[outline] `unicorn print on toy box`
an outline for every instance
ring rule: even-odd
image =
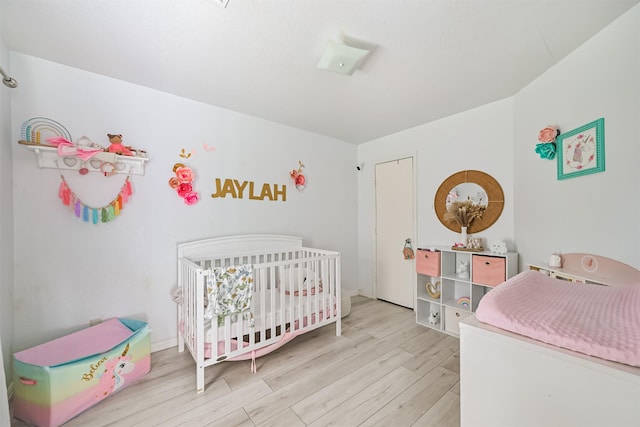
[[[125,383],[124,375],[133,371],[136,365],[131,360],[131,355],[127,355],[130,348],[128,343],[122,354],[105,362],[105,368],[97,386],[96,399],[103,399],[112,393],[123,387]]]

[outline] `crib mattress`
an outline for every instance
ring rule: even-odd
[[[553,345],[597,357],[634,366],[640,366],[640,302],[640,285],[620,288],[589,284],[577,284],[552,278],[536,271],[528,270],[517,275],[489,292],[480,302],[475,314],[479,321]]]

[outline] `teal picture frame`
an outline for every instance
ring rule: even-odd
[[[557,137],[557,179],[562,180],[604,171],[605,170],[604,127],[604,117],[594,121],[569,132],[562,134]]]

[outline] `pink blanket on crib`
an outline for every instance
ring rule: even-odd
[[[618,288],[589,284],[577,284],[549,277],[539,272],[529,270],[519,274],[486,294],[480,302],[475,315],[479,321],[550,344],[597,357],[634,366],[640,366],[640,285],[622,288]]]

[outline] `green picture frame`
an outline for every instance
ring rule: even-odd
[[[557,139],[557,179],[562,180],[604,171],[605,167],[604,132],[604,117],[594,121],[569,132],[560,135]]]

